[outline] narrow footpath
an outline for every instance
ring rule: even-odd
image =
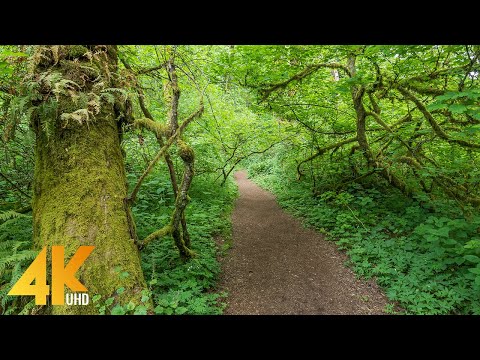
[[[233,231],[233,240],[232,245],[222,263],[223,270],[220,285],[222,289],[228,291],[226,314],[382,314],[387,301],[386,297],[373,281],[362,281],[357,279],[352,271],[344,265],[348,257],[337,249],[334,243],[325,240],[322,234],[310,229],[305,229],[300,222],[280,208],[272,194],[262,189],[247,178],[246,172],[240,171],[235,174],[240,194],[232,215]]]

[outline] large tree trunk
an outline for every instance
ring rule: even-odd
[[[129,212],[124,200],[127,195],[127,186],[123,155],[120,146],[117,105],[105,101],[100,102],[91,92],[101,95],[99,88],[114,88],[114,77],[117,67],[117,53],[115,47],[87,47],[62,46],[58,47],[43,47],[36,50],[49,60],[38,60],[33,71],[37,79],[47,72],[59,72],[63,78],[81,84],[80,88],[73,87],[74,95],[67,92],[54,100],[59,104],[55,115],[49,117],[47,113],[38,113],[33,121],[36,138],[33,209],[34,241],[37,246],[64,245],[66,262],[81,245],[94,245],[95,249],[77,273],[77,277],[88,289],[91,298],[95,294],[102,295],[103,299],[113,296],[118,288],[125,287],[125,292],[115,300],[125,304],[132,298],[139,304],[140,292],[145,286],[138,250],[134,244],[132,222],[128,220]],[[53,306],[53,313],[98,313],[91,303],[89,306]],[[82,107],[80,102],[85,95],[89,99],[97,99],[98,107],[93,102],[83,106],[91,112],[89,118],[75,117],[62,117],[62,113],[72,113]],[[103,80],[104,85],[93,86]],[[80,64],[87,67],[81,69]],[[91,70],[95,75],[88,74]]]

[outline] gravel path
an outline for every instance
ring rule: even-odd
[[[382,314],[387,301],[386,297],[373,281],[362,281],[357,279],[351,270],[345,267],[346,255],[338,250],[334,243],[326,241],[320,233],[304,228],[299,221],[280,208],[272,194],[262,189],[247,178],[246,172],[240,171],[235,174],[240,194],[232,215],[233,229],[233,245],[222,262],[223,271],[220,281],[220,287],[229,293],[225,314]]]

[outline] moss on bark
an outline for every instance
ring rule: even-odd
[[[34,242],[38,246],[64,245],[66,262],[81,245],[94,245],[95,249],[77,273],[77,277],[88,289],[91,298],[95,293],[107,297],[112,296],[120,286],[126,290],[116,300],[122,304],[132,300],[138,303],[141,296],[141,290],[146,287],[141,267],[139,254],[131,235],[124,200],[127,195],[127,185],[123,158],[120,146],[116,116],[113,105],[107,103],[103,103],[98,114],[86,124],[74,121],[59,126],[62,112],[72,100],[65,97],[59,103],[59,109],[56,118],[44,119],[37,119],[37,123],[55,123],[54,133],[47,136],[40,126],[36,128],[36,140],[33,207]],[[53,314],[96,314],[95,308],[91,302],[89,306],[53,306]],[[108,49],[101,58],[105,62],[98,70],[112,72],[116,70],[116,51]],[[121,278],[118,272],[119,267],[123,271],[128,272],[129,276]],[[93,84],[86,84],[86,91],[92,88]],[[81,56],[79,52],[75,52],[75,56]]]

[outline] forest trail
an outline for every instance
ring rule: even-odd
[[[337,249],[334,243],[326,241],[320,233],[304,228],[300,221],[285,212],[277,203],[274,196],[249,180],[245,171],[240,171],[235,174],[240,194],[232,215],[233,231],[233,242],[232,247],[222,262],[223,271],[220,282],[221,289],[229,292],[225,314],[382,314],[387,301],[386,297],[373,281],[362,281],[357,279],[352,271],[343,265],[347,257]]]

